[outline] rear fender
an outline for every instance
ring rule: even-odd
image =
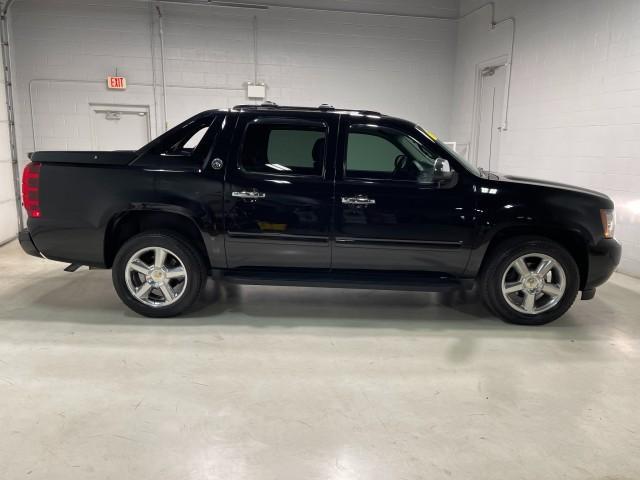
[[[198,244],[210,267],[217,268],[226,268],[226,256],[224,252],[224,242],[223,235],[211,235],[211,223],[207,222],[206,215],[199,214],[182,206],[158,203],[145,203],[143,204],[132,204],[130,208],[112,215],[105,232],[105,264],[110,267],[119,247],[127,238],[140,232],[152,229],[166,229],[173,230],[191,239]]]

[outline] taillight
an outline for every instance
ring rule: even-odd
[[[601,209],[600,211],[601,219],[603,227],[604,238],[609,239],[615,238],[614,237],[616,222],[615,211],[612,209]]]
[[[29,217],[33,218],[37,218],[41,216],[39,192],[40,178],[40,173],[41,163],[29,163],[24,168],[22,180],[22,196],[23,204]]]

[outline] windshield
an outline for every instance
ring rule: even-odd
[[[478,168],[474,165],[469,162],[450,148],[445,144],[439,140],[436,136],[425,130],[420,126],[416,124],[416,130],[425,137],[432,142],[435,143],[444,150],[463,166],[466,169],[472,173],[477,176],[482,177],[482,174]]]

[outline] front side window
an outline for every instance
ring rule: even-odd
[[[246,131],[240,161],[240,167],[245,171],[255,173],[294,175],[309,175],[322,176],[326,146],[326,127],[322,124],[294,124],[261,122],[249,123]]]
[[[350,128],[347,143],[346,166],[346,177],[357,178],[400,180],[416,181],[422,183],[429,183],[433,182],[434,165],[438,155],[409,135],[391,128],[366,125],[355,125]]]

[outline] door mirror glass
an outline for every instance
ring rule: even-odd
[[[438,183],[445,182],[453,178],[453,172],[451,168],[448,160],[447,160],[440,157],[435,160],[434,166],[433,177],[433,181]]]

